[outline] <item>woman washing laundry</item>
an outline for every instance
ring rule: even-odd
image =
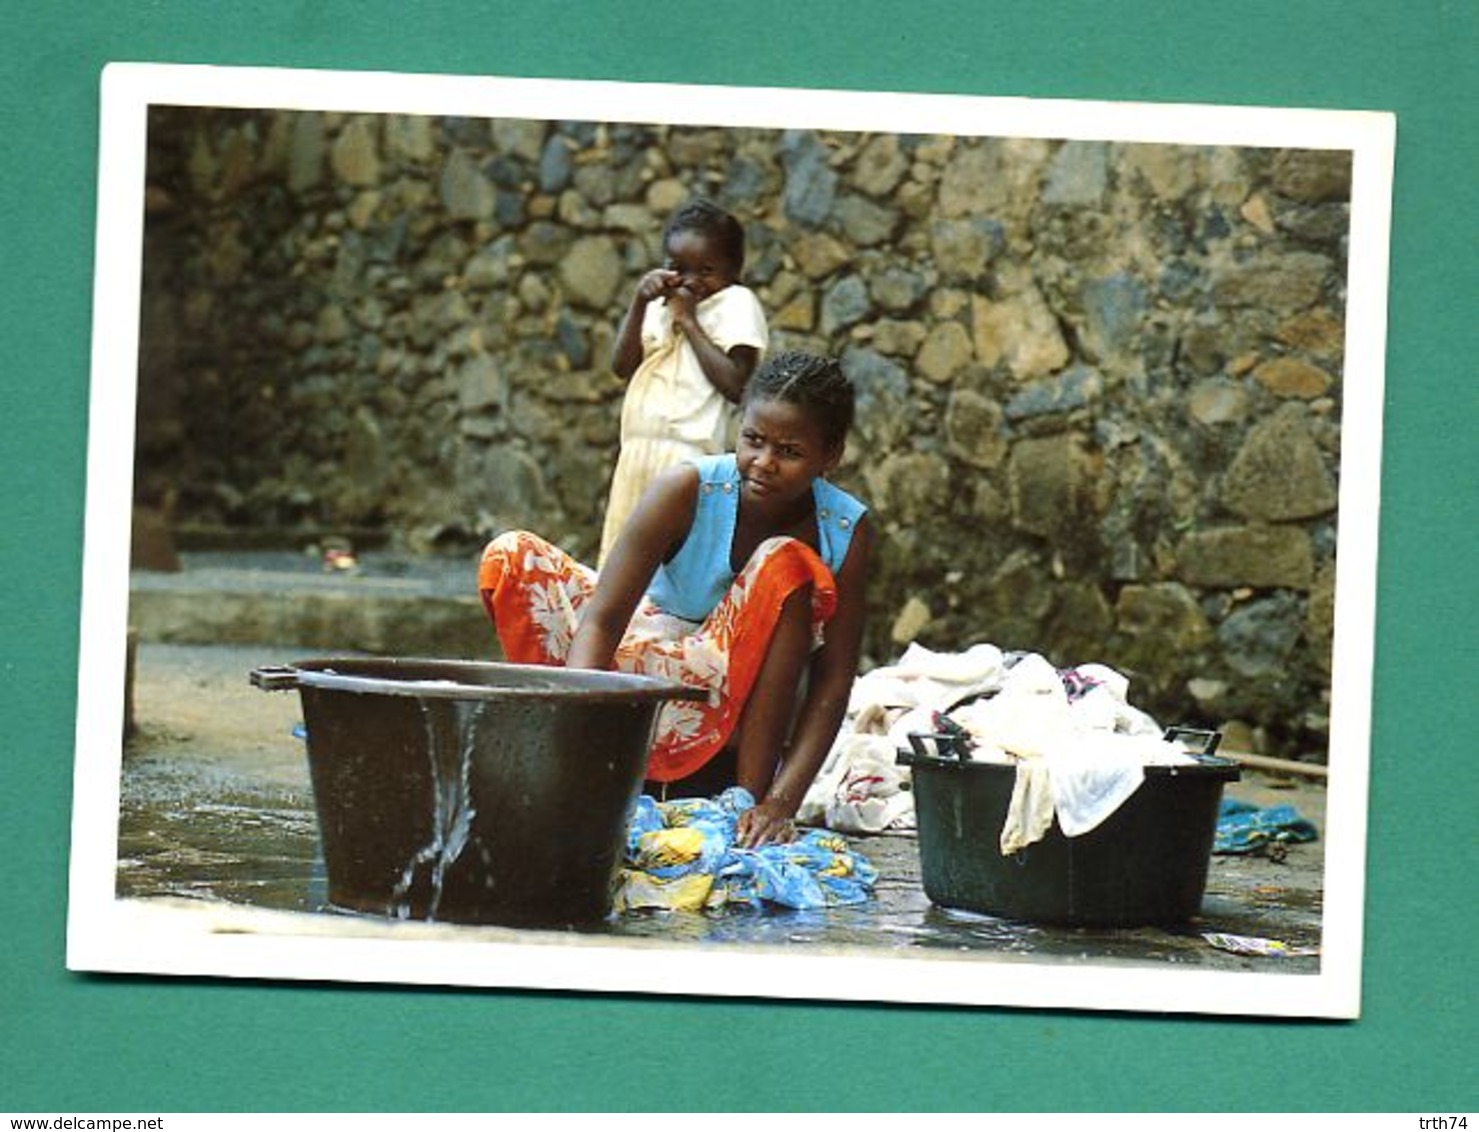
[[[738,842],[750,847],[793,839],[795,813],[838,733],[858,666],[873,532],[863,503],[825,480],[840,462],[854,412],[854,389],[836,360],[792,351],[770,358],[747,384],[735,452],[689,460],[658,475],[619,534],[599,574],[529,532],[506,532],[487,546],[480,566],[479,589],[509,661],[642,673],[705,687],[708,703],[667,705],[663,710],[647,770],[649,791],[672,797],[712,795],[731,785],[743,786],[758,802],[739,819]]]

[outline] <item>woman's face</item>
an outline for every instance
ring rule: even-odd
[[[734,267],[720,245],[700,232],[680,229],[669,236],[666,243],[665,269],[678,273],[678,284],[693,293],[695,302],[700,302],[735,282],[736,276]]]
[[[782,511],[809,492],[813,480],[835,468],[842,454],[840,448],[829,445],[820,427],[800,406],[786,401],[763,399],[746,403],[740,424],[736,448],[736,462],[742,481],[742,496],[765,509]]]

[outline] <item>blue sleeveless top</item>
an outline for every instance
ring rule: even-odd
[[[659,565],[646,595],[666,612],[689,621],[702,622],[725,595],[736,576],[730,569],[730,555],[736,523],[741,480],[733,453],[691,459],[700,474],[700,486],[693,524],[684,542],[671,561]],[[847,555],[855,525],[867,509],[863,502],[820,478],[812,483],[821,560],[835,576]]]

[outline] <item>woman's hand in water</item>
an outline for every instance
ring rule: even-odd
[[[771,800],[765,800],[739,816],[736,832],[737,843],[744,848],[757,848],[767,844],[782,844],[795,840],[796,831],[792,815],[777,803]]]

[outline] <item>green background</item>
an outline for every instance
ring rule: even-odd
[[[402,3],[52,4],[10,14],[0,52],[4,123],[3,262],[3,601],[5,980],[0,1000],[0,1109],[30,1111],[665,1109],[1126,1109],[1462,1111],[1475,1105],[1474,613],[1476,272],[1475,5],[1469,2],[1239,3],[874,3],[417,4]],[[1363,1018],[1355,1023],[412,989],[75,976],[63,968],[84,489],[99,74],[108,60],[233,64],[1387,110],[1399,115],[1385,416]]]

